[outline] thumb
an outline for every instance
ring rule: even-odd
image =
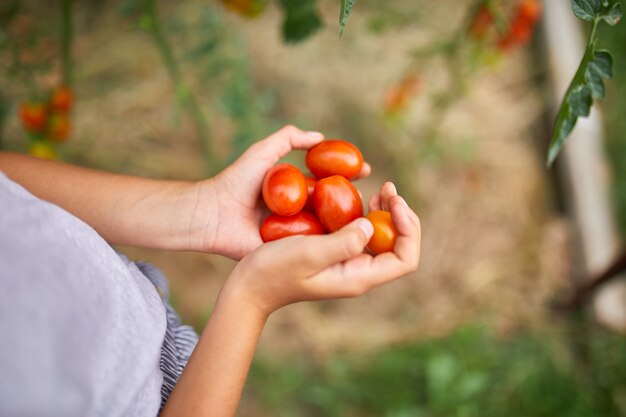
[[[311,273],[316,273],[323,269],[333,265],[350,259],[362,254],[374,231],[372,223],[368,220],[364,218],[359,218],[346,225],[341,229],[333,233],[327,235],[311,236],[304,240],[305,246],[303,249],[307,255],[308,265],[311,269]]]

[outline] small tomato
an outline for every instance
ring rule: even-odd
[[[20,105],[19,113],[21,122],[24,129],[29,132],[40,132],[46,127],[47,113],[46,107],[43,103],[27,102]]]
[[[58,143],[62,143],[66,142],[69,136],[71,129],[71,123],[67,114],[52,114],[48,123],[47,131],[48,135],[53,141]]]
[[[306,155],[306,164],[310,171],[318,178],[323,178],[335,175],[340,175],[349,179],[356,177],[359,173],[363,165],[363,156],[357,147],[350,143],[339,139],[329,139],[322,142],[309,149]]]
[[[356,188],[344,177],[339,175],[336,175],[319,180],[315,187],[313,195],[313,201],[315,212],[320,222],[327,231],[333,232],[339,229],[353,220],[363,215],[363,210],[361,198]]]
[[[369,213],[366,218],[374,225],[374,232],[370,240],[367,245],[367,247],[372,253],[377,254],[394,251],[393,250],[398,233],[392,220],[391,213],[387,211],[377,210]]]
[[[325,234],[324,229],[316,217],[312,214],[306,211],[302,211],[292,216],[280,216],[273,213],[265,219],[262,224],[260,229],[260,233],[263,241],[267,242],[294,235],[304,235]]]
[[[305,177],[298,168],[286,163],[282,163],[271,168],[266,174],[262,186],[262,194],[266,205],[273,213],[284,216],[289,216],[298,213],[305,205],[307,198],[307,189]]]
[[[519,4],[518,3],[517,15],[525,20],[529,22],[534,23],[538,21],[541,15],[542,11],[542,6],[541,1],[537,0],[521,0]]]
[[[73,102],[73,94],[70,88],[65,86],[54,90],[51,96],[48,104],[50,108],[53,112],[60,113],[67,113],[71,109]]]

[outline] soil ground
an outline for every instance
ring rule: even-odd
[[[421,151],[434,144],[423,133],[432,115],[432,96],[447,85],[441,61],[417,62],[424,81],[423,89],[400,125],[391,125],[381,116],[385,90],[402,75],[409,62],[408,50],[434,42],[462,18],[452,10],[461,2],[387,2],[405,16],[415,16],[419,23],[374,34],[367,28],[380,10],[375,0],[359,2],[345,34],[339,41],[336,30],[337,1],[321,1],[321,7],[327,26],[301,45],[286,45],[280,39],[281,14],[275,6],[252,22],[220,12],[230,30],[243,39],[240,52],[248,53],[255,89],[271,92],[276,104],[268,116],[359,143],[375,173],[358,185],[366,199],[387,179],[395,181],[419,213],[424,231],[420,271],[357,299],[294,305],[277,312],[269,322],[259,348],[264,355],[281,355],[305,352],[318,358],[341,350],[368,350],[405,339],[421,339],[447,333],[459,325],[478,318],[489,321],[503,331],[547,318],[547,302],[567,281],[571,239],[567,222],[556,212],[550,182],[536,145],[545,108],[537,79],[542,75],[532,57],[522,49],[474,75],[464,96],[438,122],[435,151],[425,156]],[[190,122],[184,117],[177,124],[171,82],[156,50],[147,34],[123,24],[118,7],[105,7],[88,28],[83,28],[76,43],[77,89],[76,130],[65,151],[71,161],[114,171],[165,178],[198,179],[205,176],[202,149]],[[185,320],[200,328],[207,319],[218,291],[235,262],[217,256],[197,253],[172,253],[134,248],[118,248],[132,258],[153,261],[170,279],[174,302]],[[186,1],[175,6],[162,4],[163,10],[191,19],[203,3]],[[212,130],[219,143],[228,143],[229,121],[211,113]],[[14,121],[7,128],[7,137],[22,138]],[[211,103],[211,91],[200,90],[203,104]]]

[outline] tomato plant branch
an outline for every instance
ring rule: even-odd
[[[185,82],[179,65],[161,27],[158,15],[156,0],[145,0],[145,12],[148,18],[148,23],[147,27],[152,37],[163,60],[174,86],[177,96],[182,102],[193,122],[202,142],[207,168],[209,172],[214,172],[219,169],[218,162],[214,154],[212,144],[212,140],[208,123],[202,112],[199,104],[195,96]]]
[[[608,282],[616,278],[620,277],[620,273],[626,271],[626,250],[621,256],[620,256],[602,273],[596,277],[588,281],[575,290],[574,294],[570,298],[555,305],[555,309],[566,311],[576,310],[583,306],[584,304],[597,289]]]
[[[61,6],[61,47],[63,71],[63,81],[65,85],[71,86],[73,83],[73,70],[71,52],[71,47],[73,35],[73,27],[72,16],[73,0],[63,0]]]

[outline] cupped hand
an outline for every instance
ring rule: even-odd
[[[223,290],[224,296],[242,300],[254,306],[267,315],[285,305],[301,301],[354,297],[362,294],[373,288],[398,278],[416,270],[419,264],[421,231],[419,219],[402,198],[398,196],[392,183],[386,183],[371,206],[375,209],[387,208],[399,233],[393,251],[374,256],[364,253],[364,249],[373,232],[373,225],[364,218],[357,219],[335,233],[315,236],[293,236],[265,244],[241,260],[227,281]]]
[[[199,250],[217,253],[235,259],[239,259],[251,252],[263,243],[259,233],[259,225],[265,213],[264,205],[260,196],[263,179],[267,171],[292,150],[307,150],[323,140],[323,134],[316,132],[307,132],[290,125],[288,125],[266,138],[254,144],[231,165],[215,177],[199,183],[197,203],[198,209],[195,211],[191,233],[200,235],[196,240]],[[372,168],[365,162],[359,178],[369,175]],[[212,213],[203,212],[202,207],[217,207]]]

